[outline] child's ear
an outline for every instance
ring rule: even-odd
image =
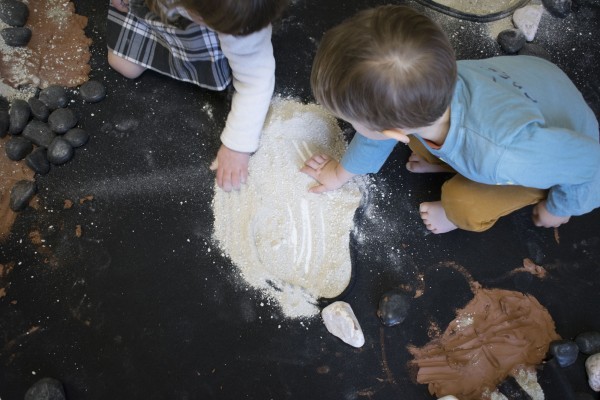
[[[410,139],[407,132],[401,129],[395,128],[394,128],[382,131],[382,134],[389,138],[394,139],[405,144],[409,143]]]

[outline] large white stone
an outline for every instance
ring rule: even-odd
[[[595,392],[600,392],[600,352],[587,358],[585,365],[588,377],[588,382],[592,390],[597,391]]]
[[[534,39],[544,10],[542,5],[529,5],[513,11],[513,22],[515,26],[522,31],[528,41],[530,42]]]
[[[322,318],[327,329],[330,333],[339,338],[349,345],[359,348],[363,345],[365,341],[363,333],[352,309],[348,303],[341,301],[337,301],[324,308],[321,313]]]
[[[456,397],[451,395],[448,395],[438,399],[439,400],[460,400]]]

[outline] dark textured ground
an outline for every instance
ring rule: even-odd
[[[470,299],[468,279],[477,280],[481,285],[530,292],[551,312],[560,336],[568,339],[585,330],[599,330],[600,211],[576,218],[558,230],[558,242],[553,231],[532,226],[529,208],[505,218],[489,231],[479,234],[456,232],[434,237],[421,226],[417,208],[420,201],[436,199],[443,177],[410,176],[403,167],[408,150],[399,147],[376,178],[367,204],[356,215],[357,230],[351,249],[357,281],[345,300],[351,304],[364,330],[367,344],[361,349],[350,348],[329,334],[319,320],[303,321],[286,320],[276,308],[261,305],[261,294],[242,288],[231,264],[219,251],[211,239],[213,179],[208,167],[219,145],[218,136],[228,111],[227,93],[212,93],[150,73],[130,82],[108,69],[104,44],[107,1],[75,1],[79,13],[89,17],[88,35],[93,38],[92,77],[106,83],[109,97],[99,104],[72,103],[92,137],[84,149],[78,150],[74,160],[37,179],[41,208],[21,213],[8,240],[0,245],[0,264],[15,266],[0,281],[7,294],[0,299],[0,399],[21,399],[30,384],[47,375],[63,381],[69,400],[144,399],[429,399],[426,386],[415,384],[406,345],[424,345],[437,328],[441,330]],[[312,101],[308,80],[312,58],[321,33],[362,8],[382,4],[374,1],[296,0],[276,28],[273,40],[278,64],[276,93],[303,101]],[[598,116],[600,112],[599,43],[600,7],[589,1],[573,5],[576,11],[563,21],[544,14],[536,42],[544,47],[577,84]],[[461,21],[429,11],[447,29],[460,58],[484,58],[501,52],[482,24]],[[383,328],[375,313],[382,292],[401,286],[425,291],[413,303],[407,321],[399,327]],[[574,391],[588,391],[581,356],[575,365],[562,370],[544,366],[539,373],[548,399],[570,399]],[[548,270],[547,279],[512,273],[527,257]],[[29,233],[37,231],[46,242],[31,241]],[[74,201],[74,207],[64,210],[65,198]],[[77,225],[83,230],[80,238],[76,236]]]

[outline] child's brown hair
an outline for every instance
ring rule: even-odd
[[[316,100],[341,118],[362,124],[371,129],[379,131],[396,128],[403,129],[428,126],[441,117],[449,105],[454,91],[457,73],[455,54],[446,35],[436,23],[426,16],[409,7],[389,5],[363,11],[329,31],[324,35],[314,60],[311,78],[311,86]]]
[[[287,4],[287,0],[166,0],[145,0],[147,7],[165,20],[167,11],[180,6],[187,11],[202,18],[205,24],[216,31],[227,34],[238,35],[247,35],[265,28],[282,13]]]

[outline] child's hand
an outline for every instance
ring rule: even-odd
[[[305,162],[305,166],[300,171],[310,176],[319,182],[319,185],[314,186],[308,190],[313,193],[321,193],[339,188],[355,175],[347,171],[336,161],[324,154],[323,154],[313,156]]]
[[[250,155],[249,153],[240,152],[232,150],[227,147],[222,145],[217,154],[217,156],[210,168],[217,171],[216,176],[217,183],[219,187],[228,192],[232,190],[232,189],[239,190],[242,184],[246,183],[248,175],[248,166]]]
[[[570,217],[563,217],[554,215],[549,212],[546,207],[546,201],[544,200],[534,206],[532,214],[534,224],[539,227],[547,227],[545,228],[557,227],[569,221]]]
[[[111,5],[121,12],[128,12],[129,6],[129,0],[111,0]]]

